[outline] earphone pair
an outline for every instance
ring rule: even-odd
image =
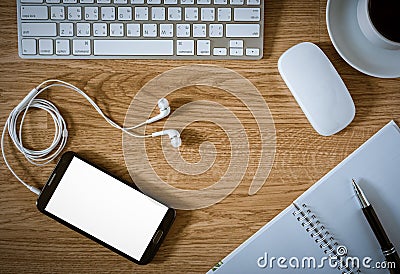
[[[165,98],[161,98],[160,100],[159,98],[157,105],[159,109],[160,113],[156,116],[149,119],[142,123],[132,127],[128,127],[120,128],[121,130],[130,135],[136,137],[154,137],[168,135],[169,139],[170,137],[171,145],[175,148],[179,148],[177,147],[181,146],[181,142],[180,133],[175,129],[169,129],[157,132],[152,133],[151,135],[147,135],[139,136],[137,134],[133,134],[128,130],[136,129],[147,124],[150,124],[160,120],[168,116],[171,112],[168,100]]]
[[[161,98],[158,102],[159,114],[135,126],[129,127],[122,127],[105,115],[99,107],[85,92],[73,85],[64,81],[58,80],[48,80],[43,82],[35,88],[30,91],[27,95],[11,112],[4,126],[1,139],[1,148],[3,158],[7,166],[14,176],[31,191],[39,195],[40,190],[24,182],[14,171],[9,164],[6,158],[4,148],[4,137],[7,130],[10,138],[16,147],[30,163],[39,166],[43,166],[56,158],[66,145],[68,136],[68,130],[64,119],[58,110],[56,106],[49,101],[44,99],[37,99],[37,96],[46,90],[52,87],[64,87],[75,91],[83,96],[110,125],[124,132],[131,136],[141,138],[154,137],[167,135],[170,139],[172,147],[178,148],[181,144],[180,133],[174,129],[169,129],[152,133],[147,135],[140,135],[130,131],[157,121],[167,117],[170,113],[170,107],[167,99]],[[52,143],[48,148],[41,150],[35,150],[24,147],[22,140],[22,130],[24,121],[27,113],[30,108],[36,108],[41,109],[49,113],[55,124],[55,135]],[[20,115],[22,115],[21,119],[19,120]]]
[[[154,117],[147,120],[146,123],[147,124],[153,123],[166,117],[170,114],[170,108],[168,100],[165,98],[161,98],[158,102],[158,107],[161,113]],[[177,148],[181,145],[181,141],[180,134],[177,130],[173,129],[169,129],[161,131],[150,134],[154,137],[166,135],[170,138],[171,144],[173,147]]]

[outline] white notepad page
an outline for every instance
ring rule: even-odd
[[[348,251],[348,256],[360,258],[360,273],[381,274],[389,272],[385,269],[372,268],[377,263],[383,262],[384,258],[379,245],[363,214],[359,203],[354,193],[351,182],[352,177],[356,180],[373,206],[390,239],[398,251],[400,250],[400,129],[392,120],[372,137],[298,198],[295,202],[299,205],[305,204],[311,210],[339,244],[345,246]],[[302,267],[301,261],[306,257],[315,257],[318,266],[322,257],[326,256],[323,251],[292,213],[296,210],[292,204],[258,231],[224,259],[218,268],[211,269],[208,273],[340,273],[342,271],[330,267],[326,260],[324,269]],[[275,256],[274,265],[269,263],[263,269],[264,260],[258,260],[267,253],[268,261]],[[287,258],[286,262],[280,264],[288,268],[280,268],[277,261],[279,257]],[[297,257],[300,263],[300,268],[291,267],[289,260],[296,266],[296,262],[292,257]],[[371,257],[366,259],[370,268],[363,267],[362,260],[367,257]]]

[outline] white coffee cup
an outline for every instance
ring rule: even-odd
[[[398,42],[392,41],[386,38],[377,31],[371,20],[369,13],[368,4],[369,6],[369,0],[358,0],[357,12],[357,16],[358,22],[362,32],[369,41],[375,45],[382,48],[393,50],[400,50],[400,43]]]

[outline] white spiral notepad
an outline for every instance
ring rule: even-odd
[[[379,274],[388,273],[388,269],[380,269],[384,260],[380,247],[361,210],[360,205],[354,193],[351,182],[352,178],[356,179],[373,205],[390,239],[399,252],[400,249],[400,130],[393,120],[367,141],[305,192],[291,205],[279,214],[225,258],[208,271],[208,274],[239,273],[330,273],[334,274],[343,273],[369,273]],[[359,260],[359,269],[353,266],[357,260]]]

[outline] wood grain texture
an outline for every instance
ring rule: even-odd
[[[89,94],[110,117],[122,124],[127,110],[133,97],[144,84],[156,76],[170,69],[191,64],[212,64],[234,70],[251,81],[258,89],[268,104],[275,122],[277,143],[274,165],[264,187],[254,196],[247,195],[257,159],[251,159],[249,167],[241,184],[231,195],[219,203],[208,208],[192,211],[178,211],[176,221],[153,262],[145,266],[138,266],[68,229],[39,213],[35,207],[35,196],[28,192],[9,172],[2,161],[0,167],[0,273],[183,273],[204,273],[272,218],[391,119],[400,124],[400,79],[379,79],[362,74],[351,67],[338,55],[329,39],[325,21],[326,0],[280,1],[266,1],[265,18],[265,44],[264,59],[254,62],[232,61],[211,61],[87,60],[21,60],[17,54],[17,34],[15,0],[0,1],[0,112],[0,120],[3,125],[10,111],[34,86],[47,79],[56,78],[73,83]],[[343,131],[331,137],[320,137],[311,127],[279,75],[276,64],[280,55],[291,46],[304,41],[314,42],[322,48],[339,72],[353,97],[357,111],[354,121]],[[102,166],[123,179],[131,180],[124,162],[120,132],[110,127],[81,96],[66,90],[53,90],[43,96],[57,105],[67,121],[70,134],[67,149],[78,152],[88,159]],[[229,108],[236,109],[251,138],[252,157],[257,157],[257,150],[260,145],[254,120],[233,100],[219,96],[219,92],[206,88],[190,88],[169,96],[173,110],[187,100],[201,99],[218,101]],[[189,126],[182,136],[184,144],[182,152],[187,162],[199,161],[198,149],[200,142],[207,140],[213,141],[224,137],[223,132],[215,126],[200,122]],[[41,112],[33,111],[27,120],[25,140],[28,145],[37,148],[49,143],[53,132],[52,119]],[[37,187],[42,186],[55,164],[40,168],[29,165],[8,141],[6,150],[12,166],[20,176]],[[163,173],[164,178],[175,177],[176,186],[185,188],[185,180],[167,166],[166,161],[159,161],[159,140],[148,140],[155,146],[147,146],[150,161],[158,173]],[[227,164],[222,156],[220,165],[207,175],[201,176],[205,186],[218,180]],[[221,141],[215,143],[217,151],[222,155],[229,152]],[[149,128],[156,130],[162,126],[162,122]],[[197,139],[192,142],[190,134],[196,134]]]

